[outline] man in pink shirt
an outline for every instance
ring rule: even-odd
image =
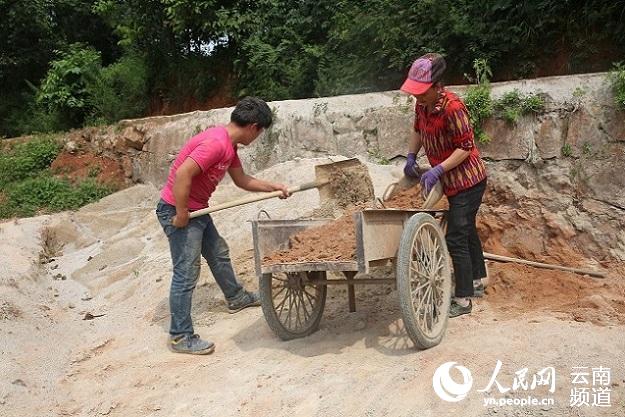
[[[258,295],[245,290],[237,281],[232,267],[227,244],[217,231],[209,214],[190,219],[189,212],[208,207],[208,200],[227,171],[237,187],[250,191],[282,191],[284,199],[290,195],[285,185],[264,181],[245,174],[237,154],[237,144],[250,145],[272,122],[271,110],[263,100],[253,97],[246,97],[240,101],[232,112],[230,124],[210,128],[191,138],[183,147],[173,164],[156,210],[157,217],[169,241],[173,267],[173,273],[169,299],[171,316],[169,348],[176,353],[207,354],[214,352],[214,343],[203,340],[194,333],[191,316],[192,295],[199,276],[201,256],[206,260],[227,301],[229,312],[234,313],[247,307],[259,305]]]

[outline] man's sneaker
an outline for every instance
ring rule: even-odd
[[[473,297],[483,297],[485,293],[485,288],[481,280],[474,280],[473,282],[473,286],[474,292]]]
[[[246,291],[247,290],[241,290],[237,295],[228,301],[228,309],[231,314],[238,312],[248,307],[260,306],[260,302],[259,298],[255,293]]]
[[[452,318],[456,317],[461,315],[468,314],[472,311],[472,303],[470,299],[467,307],[462,306],[452,299],[449,312],[449,317]]]
[[[192,335],[183,335],[172,337],[171,336],[168,345],[169,349],[173,352],[202,355],[210,354],[214,351],[215,347],[213,342],[202,340],[198,334],[194,334]]]

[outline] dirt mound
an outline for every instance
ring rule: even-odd
[[[359,161],[346,167],[341,168],[334,166],[325,173],[321,172],[319,174],[320,178],[315,179],[328,179],[331,181],[326,186],[322,186],[319,190],[322,203],[321,206],[315,209],[312,214],[312,218],[326,218],[339,217],[343,215],[345,210],[365,202],[372,202],[375,197],[373,184],[366,166]],[[343,161],[339,161],[335,163],[340,163]]]
[[[540,262],[561,264],[569,266],[594,268],[598,266],[596,261],[590,262],[589,258],[596,259],[597,253],[590,251],[584,240],[566,218],[549,212],[539,201],[527,198],[519,199],[511,199],[495,187],[491,187],[487,191],[485,198],[477,218],[477,228],[485,251],[507,256],[517,257]]]
[[[616,277],[624,272],[623,265],[616,264],[609,279],[599,280],[567,272],[541,269],[515,264],[491,263],[490,270],[491,281],[486,300],[502,314],[529,313],[543,311],[562,313],[561,319],[605,325],[615,323],[625,323],[625,287]],[[516,207],[499,201],[503,197],[495,191],[486,198],[483,213],[478,216],[478,228],[486,251],[494,253],[550,263],[584,267],[597,267],[582,254],[571,240],[575,236],[565,225],[554,218],[534,201],[516,201]],[[355,230],[353,214],[373,205],[363,205],[347,209],[343,216],[322,226],[308,229],[291,237],[289,249],[272,254],[263,260],[269,264],[324,261],[354,261],[356,257]],[[386,208],[409,209],[422,206],[423,202],[419,187],[415,186],[397,194],[390,200],[383,203]],[[448,207],[447,199],[442,199],[435,208],[444,209]]]
[[[268,264],[275,264],[295,262],[334,261],[351,261],[355,260],[356,241],[353,215],[358,209],[353,207],[344,215],[338,219],[318,227],[311,228],[298,233],[290,238],[290,249],[277,252],[265,257],[264,262]]]
[[[618,323],[625,323],[625,287],[615,275],[604,279],[594,279],[569,272],[531,268],[523,265],[491,263],[489,267],[491,284],[486,291],[486,301],[502,313],[516,315],[523,313],[545,311],[564,313],[561,319],[604,325]],[[623,266],[615,266],[613,271],[622,273]]]
[[[305,230],[291,237],[289,249],[277,252],[268,256],[263,260],[268,264],[276,264],[292,262],[337,261],[356,261],[356,244],[354,214],[367,208],[373,208],[373,203],[352,206],[345,210],[344,214],[336,220],[323,225]],[[422,206],[424,201],[420,191],[420,186],[415,186],[397,193],[392,199],[382,203],[387,209],[414,209]],[[443,199],[436,206],[437,210],[447,208],[447,200]]]
[[[127,177],[125,173],[124,168],[120,162],[111,158],[96,155],[89,152],[78,154],[74,154],[67,152],[61,152],[51,165],[51,170],[55,175],[67,178],[73,181],[79,181],[88,178],[95,178],[97,182],[111,185],[117,188],[121,188],[127,184]]]
[[[331,190],[331,195],[337,199],[337,204],[341,207],[346,207],[365,201],[374,199],[374,192],[373,185],[366,166],[359,162],[356,166],[346,170],[336,168],[332,170],[331,176],[332,180],[328,185]]]

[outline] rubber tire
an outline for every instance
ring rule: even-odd
[[[319,324],[324,310],[327,293],[327,286],[321,284],[320,299],[318,304],[313,312],[313,316],[309,321],[308,326],[302,331],[298,332],[294,332],[283,326],[279,319],[273,304],[273,299],[272,294],[273,290],[272,283],[272,274],[263,274],[260,279],[259,284],[259,294],[262,310],[266,321],[269,326],[280,339],[286,341],[307,336],[318,330]],[[326,272],[320,272],[324,280]]]
[[[414,343],[416,348],[424,350],[439,345],[446,331],[448,321],[452,281],[451,276],[450,257],[447,248],[444,234],[438,222],[431,215],[424,213],[416,213],[405,223],[400,242],[397,258],[396,273],[397,289],[400,307],[405,328],[408,335]],[[438,239],[446,259],[443,263],[443,270],[446,276],[447,283],[443,292],[443,309],[441,313],[443,322],[442,327],[438,334],[433,337],[424,334],[418,327],[412,300],[411,287],[409,273],[413,242],[416,231],[425,223],[433,225],[438,235]]]

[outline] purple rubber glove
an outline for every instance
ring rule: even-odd
[[[430,191],[437,183],[444,172],[443,167],[439,164],[425,172],[422,176],[420,181],[421,185],[425,192],[425,195],[429,195]]]
[[[404,174],[409,177],[415,178],[419,178],[420,177],[420,173],[418,167],[416,163],[416,154],[414,153],[408,153],[407,155],[406,164],[404,168]]]

